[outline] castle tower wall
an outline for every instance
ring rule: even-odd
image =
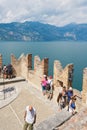
[[[83,73],[83,79],[82,92],[82,102],[86,104],[87,104],[87,68],[84,68]]]

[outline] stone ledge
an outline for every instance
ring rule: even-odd
[[[50,117],[42,122],[37,126],[36,126],[34,130],[55,130],[56,128],[57,127],[61,125],[72,117],[72,114],[65,110],[62,110],[62,111]]]
[[[21,77],[17,77],[10,79],[6,79],[0,78],[0,85],[12,83],[23,81],[25,81],[25,78]]]
[[[16,92],[12,92],[10,93],[9,91],[9,95],[11,96],[7,96],[4,100],[4,95],[2,95],[2,99],[0,99],[0,109],[6,106],[16,99],[19,93],[18,89],[16,88],[14,91]],[[6,97],[6,94],[5,95]]]

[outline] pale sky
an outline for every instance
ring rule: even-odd
[[[63,26],[70,23],[87,23],[87,0],[0,0],[0,23],[20,22],[31,21],[36,21],[44,23],[46,23],[58,26]]]

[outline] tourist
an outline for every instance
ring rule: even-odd
[[[0,67],[0,77],[1,79],[2,68],[1,64]]]
[[[62,93],[59,93],[58,97],[57,98],[57,102],[59,106],[60,110],[62,110],[65,106],[65,100],[63,96],[62,97]]]
[[[46,95],[46,88],[48,81],[47,76],[45,75],[43,75],[43,77],[41,81],[42,91],[43,95]]]
[[[13,65],[9,64],[7,66],[7,74],[9,79],[12,78],[13,70],[12,71],[12,66]]]
[[[3,67],[2,73],[3,71],[3,78],[7,79],[6,78],[8,77],[7,72],[7,66],[5,64]]]
[[[76,102],[75,104],[76,100],[76,98],[77,97],[73,96],[70,101],[69,104],[69,112],[72,112],[70,113],[75,114],[76,112]]]
[[[66,99],[67,93],[66,88],[67,87],[63,86],[62,93],[62,95],[66,103]]]
[[[49,76],[47,86],[46,85],[47,93],[47,98],[51,100],[53,96],[53,80],[52,76]]]
[[[27,106],[25,112],[24,117],[25,123],[23,129],[23,130],[27,130],[28,127],[30,129],[28,130],[33,130],[33,125],[35,124],[36,120],[36,112],[35,108],[31,106]]]
[[[71,86],[67,91],[67,97],[68,99],[67,100],[68,105],[73,95],[73,90]]]

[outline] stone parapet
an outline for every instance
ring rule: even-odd
[[[2,68],[2,55],[0,53],[0,65]]]
[[[32,69],[32,56],[33,55],[29,54],[25,56],[24,55],[23,53],[19,58],[20,59],[16,59],[16,58],[12,53],[11,58],[11,63],[14,69],[16,77],[17,76],[21,76],[27,79],[28,75],[28,71]]]
[[[62,86],[60,87],[65,86],[68,87],[66,88],[72,87],[73,75],[73,66],[74,68],[73,64],[68,64],[64,69],[62,66],[60,62],[61,61],[56,60],[55,62],[54,60],[54,75],[53,73],[54,77],[54,84],[57,88],[58,87]]]
[[[83,73],[83,79],[82,92],[82,102],[86,104],[87,104],[87,68],[84,68]]]
[[[34,69],[31,68],[33,68],[32,65],[32,54],[29,54],[25,56],[24,55],[23,53],[19,58],[20,59],[16,59],[14,55],[12,53],[11,58],[11,63],[15,71],[16,76],[21,76],[25,78],[27,80],[29,80],[37,85],[38,85],[40,86],[41,82],[41,78],[42,78],[44,74],[48,75],[48,62],[49,62],[48,58],[45,58],[41,60],[39,56],[35,56],[34,59]]]
[[[36,127],[34,130],[56,130],[56,126],[57,127],[61,125],[72,117],[71,113],[67,112],[69,111],[64,110],[60,111],[61,112],[54,114],[56,115],[53,115],[47,119],[42,122],[37,126]]]
[[[45,58],[41,60],[39,56],[35,56],[34,59],[34,67],[32,67],[32,54],[27,54],[26,57],[23,53],[17,60],[16,58],[12,53],[11,56],[11,63],[14,69],[14,72],[15,76],[21,76],[27,80],[29,80],[39,86],[41,85],[41,78],[42,78],[44,74],[48,76],[49,63],[49,59],[47,58]],[[73,77],[73,66],[74,68],[73,64],[69,64],[65,66],[67,67],[63,68],[62,66],[60,62],[61,61],[55,60],[54,63],[54,71],[53,76],[54,86],[58,87],[59,86],[66,86],[67,88],[72,87]]]

